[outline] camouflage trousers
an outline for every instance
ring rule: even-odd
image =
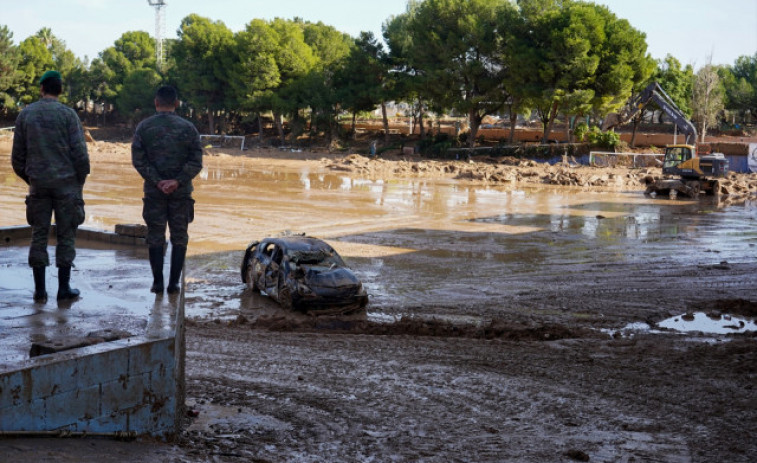
[[[170,232],[170,240],[173,246],[188,246],[188,224],[194,220],[194,200],[189,196],[176,197],[157,192],[155,193],[146,193],[143,199],[143,218],[147,227],[147,247],[164,246],[166,239],[165,235],[167,225]]]
[[[54,212],[56,228],[56,238],[57,242],[55,255],[57,267],[71,267],[76,256],[75,245],[75,237],[78,226],[84,222],[85,216],[81,185],[71,185],[53,188],[39,188],[32,185],[26,200],[26,216],[28,224],[32,226],[32,238],[29,251],[28,263],[32,267],[48,266],[50,262],[47,249],[52,217]]]

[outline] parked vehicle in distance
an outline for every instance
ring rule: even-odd
[[[348,267],[336,251],[325,242],[317,238],[300,235],[273,237],[253,242],[246,248],[241,266],[241,279],[253,291],[259,290],[275,300],[284,308],[316,313],[347,313],[362,309],[367,305],[368,297],[360,281]]]

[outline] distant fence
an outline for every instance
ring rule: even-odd
[[[0,131],[4,131],[6,130],[12,132],[14,131],[15,127],[16,126],[12,126],[10,127],[0,127]]]
[[[213,135],[200,135],[201,142],[209,142],[211,147],[216,148],[237,148],[241,150],[245,150],[245,136]]]
[[[642,153],[619,153],[611,152],[591,151],[589,155],[589,164],[593,166],[606,167],[658,167],[662,165],[664,154]]]

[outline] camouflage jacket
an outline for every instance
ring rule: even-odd
[[[67,185],[76,182],[83,185],[90,170],[90,163],[81,123],[75,111],[54,99],[44,98],[23,109],[16,120],[11,160],[14,172],[27,183],[38,187],[51,188]]]
[[[172,112],[160,112],[144,120],[137,126],[132,143],[132,162],[135,168],[144,179],[144,193],[155,193],[159,191],[156,186],[159,181],[175,179],[179,182],[179,187],[173,194],[179,196],[189,195],[193,191],[192,180],[202,169],[202,158],[203,152],[198,132],[194,125]]]

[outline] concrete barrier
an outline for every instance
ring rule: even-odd
[[[145,312],[142,333],[116,340],[18,360],[0,362],[0,435],[105,435],[119,437],[146,435],[166,437],[178,433],[185,413],[184,352],[184,280],[180,295],[156,297],[149,314]],[[13,301],[4,301],[0,309],[30,317],[40,314],[49,316],[62,310],[73,321],[72,309],[28,308],[30,302],[17,296],[18,290],[5,291]],[[142,245],[143,239],[90,230],[80,230],[77,238],[97,242],[105,249],[116,242],[121,250],[124,245]],[[0,227],[1,244],[9,246],[30,236],[30,227]],[[1,316],[0,331],[24,328],[14,321],[19,317]],[[84,316],[123,316],[107,309],[97,313],[87,305]],[[141,262],[137,262],[129,275],[118,274],[118,278],[142,278]],[[141,292],[147,292],[151,278],[147,270],[144,283],[138,283]],[[97,297],[89,293],[89,304],[97,303]],[[22,262],[22,256],[18,255],[13,262]],[[107,300],[113,300],[112,293],[106,293]],[[21,337],[38,336],[39,331]],[[98,281],[96,287],[107,286]],[[32,329],[39,324],[31,321]],[[20,271],[5,268],[0,271]],[[121,296],[129,299],[129,292]],[[9,283],[0,281],[0,287]]]
[[[58,432],[64,434],[77,433],[135,435],[156,435],[173,434],[177,429],[177,395],[176,342],[174,337],[152,339],[142,336],[130,338],[33,358],[21,364],[14,370],[0,372],[0,432]]]

